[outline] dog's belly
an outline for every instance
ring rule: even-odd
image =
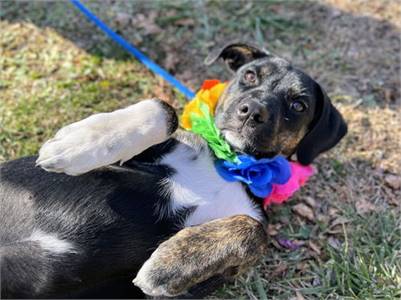
[[[155,187],[164,175],[162,166],[155,166],[151,172],[143,168],[138,170],[121,167],[109,167],[76,177],[46,172],[39,168],[35,168],[35,156],[0,164],[0,255],[2,263],[1,277],[2,297],[19,298],[65,298],[80,294],[82,290],[90,294],[95,283],[127,276],[127,285],[132,286],[131,280],[158,244],[176,232],[179,221],[177,217],[160,219],[154,212],[155,203],[170,201],[154,191]]]
[[[161,161],[162,164],[167,164],[176,170],[175,174],[165,179],[163,183],[165,190],[171,197],[170,213],[174,213],[184,208],[194,207],[194,211],[190,215],[185,221],[184,226],[191,226],[201,224],[211,220],[241,214],[250,216],[258,220],[262,220],[262,214],[259,207],[256,206],[249,197],[244,188],[239,182],[228,182],[219,176],[215,168],[213,158],[206,147],[199,147],[182,143],[172,152],[166,155]]]

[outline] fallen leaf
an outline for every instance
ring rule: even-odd
[[[311,241],[309,241],[308,245],[316,254],[321,255],[321,251],[320,247],[313,242]]]
[[[131,15],[123,12],[119,12],[117,13],[116,14],[115,19],[118,24],[124,27],[130,24],[132,17]]]
[[[399,190],[401,187],[401,176],[391,175],[386,175],[384,179],[387,185],[393,189],[395,190]]]
[[[143,28],[144,30],[143,34],[145,35],[154,34],[162,32],[162,30],[156,23],[156,21],[157,13],[152,11],[153,12],[149,13],[146,17],[144,14],[137,14],[133,20],[132,23],[140,28]]]
[[[194,75],[192,71],[188,70],[185,70],[185,71],[178,75],[181,80],[185,82],[190,80],[193,79]]]
[[[323,214],[318,214],[316,218],[319,222],[326,224],[328,224],[330,218],[327,216]]]
[[[301,241],[285,239],[286,238],[278,238],[277,241],[280,246],[286,249],[292,250],[293,251],[298,249],[304,245],[305,243]]]
[[[279,222],[284,225],[286,225],[290,223],[290,217],[285,215],[283,215],[279,217]]]
[[[308,263],[304,261],[297,263],[296,266],[296,270],[303,272],[307,271],[309,267]]]
[[[184,19],[180,19],[174,22],[175,25],[182,26],[191,26],[195,25],[195,23],[194,19],[190,18],[182,18]]]
[[[374,204],[364,199],[360,199],[355,203],[355,207],[358,214],[363,215],[372,211],[376,210],[377,208]]]
[[[279,250],[282,250],[282,248],[276,239],[272,239],[271,241],[274,247]]]
[[[271,275],[273,278],[281,275],[285,272],[286,272],[288,268],[287,264],[280,262],[278,266],[272,271]]]
[[[334,229],[328,230],[325,232],[332,235],[342,234],[343,233],[343,229],[340,227],[335,227]]]
[[[330,226],[333,227],[334,227],[341,224],[345,224],[350,222],[350,220],[344,217],[341,216],[333,220]]]
[[[274,236],[278,234],[278,232],[275,225],[273,224],[269,224],[266,231],[267,231],[268,235],[270,236]]]
[[[397,98],[396,94],[392,89],[386,88],[384,90],[384,96],[385,100],[389,103],[393,102]]]
[[[163,64],[166,69],[170,71],[173,71],[177,65],[179,61],[179,59],[175,52],[176,51],[171,51],[173,52],[167,52],[167,54]]]
[[[337,217],[339,210],[335,208],[331,207],[330,209],[329,207],[328,214],[331,218],[332,217]]]
[[[302,203],[299,203],[293,207],[293,210],[299,215],[309,220],[310,221],[314,221],[314,214],[311,208],[306,205]]]
[[[303,199],[306,203],[308,205],[313,208],[315,208],[317,205],[316,200],[314,198],[307,196],[308,197],[304,197]]]
[[[298,291],[296,291],[296,300],[305,300],[305,299],[302,294]]]
[[[387,201],[391,204],[396,206],[400,206],[401,202],[401,199],[395,196],[391,195],[387,198]]]

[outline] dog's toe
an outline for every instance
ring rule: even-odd
[[[267,248],[267,237],[262,224],[249,217],[240,215],[229,218],[216,220],[197,226],[185,228],[161,244],[152,254],[139,271],[133,283],[149,295],[166,296],[183,295],[194,286],[217,275],[228,278],[247,271],[251,266],[255,265],[266,252]]]
[[[138,273],[136,277],[133,281],[133,284],[140,288],[144,293],[150,296],[157,297],[163,296],[166,297],[171,297],[176,296],[169,291],[167,286],[166,281],[161,278],[162,272],[157,272],[157,269],[155,269],[151,261],[147,261],[142,269]]]
[[[79,175],[90,169],[87,165],[90,161],[90,156],[84,147],[76,145],[67,139],[52,139],[45,143],[40,150],[38,159],[36,161],[36,165],[50,172],[63,173],[70,175]]]

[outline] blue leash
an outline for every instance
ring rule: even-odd
[[[84,15],[113,40],[117,43],[124,48],[138,60],[154,73],[160,76],[181,92],[184,96],[190,100],[195,97],[195,93],[189,89],[185,86],[178,80],[140,51],[129,43],[122,37],[109,28],[108,26],[95,15],[78,0],[70,0],[73,5],[81,11]]]

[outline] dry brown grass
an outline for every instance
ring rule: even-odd
[[[322,2],[329,5],[334,8],[345,12],[360,16],[365,16],[373,18],[380,21],[388,22],[394,25],[399,29],[401,29],[401,6],[398,1],[386,0],[379,1],[363,0],[323,0]]]

